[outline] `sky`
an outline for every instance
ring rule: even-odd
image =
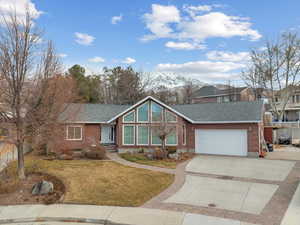
[[[126,66],[131,66],[140,71],[161,74],[179,75],[191,78],[195,78],[207,83],[241,82],[240,73],[245,70],[249,61],[249,51],[254,48],[262,50],[266,40],[276,40],[283,31],[298,31],[300,27],[300,0],[251,0],[246,1],[230,0],[211,1],[207,0],[112,0],[108,1],[94,0],[0,0],[0,11],[4,14],[15,8],[19,17],[23,18],[27,6],[34,16],[34,23],[43,30],[43,40],[53,40],[57,51],[66,69],[77,63],[85,67],[88,74],[101,72],[103,67]]]

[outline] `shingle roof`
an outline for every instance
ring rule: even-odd
[[[176,110],[173,112],[177,112],[183,116],[184,116],[192,122],[200,123],[217,122],[248,122],[260,121],[262,117],[263,101],[256,101],[254,102],[239,102],[217,103],[185,104],[187,105],[173,105],[169,108]],[[73,118],[69,116],[67,121],[62,118],[65,122],[71,122],[98,123],[105,123],[122,113],[131,107],[131,105],[123,105],[101,104],[70,104],[67,111],[63,114],[70,115],[74,114]]]
[[[204,103],[198,104],[176,105],[172,106],[174,109],[192,120],[196,122],[201,122],[205,123],[212,122],[233,122],[244,121],[242,122],[251,121],[260,121],[262,117],[263,101],[255,101],[253,102],[239,102],[217,103]]]
[[[129,105],[125,105],[103,104],[70,104],[64,115],[70,115],[72,116],[68,116],[67,121],[77,122],[100,123],[104,123],[125,110],[131,106]],[[62,120],[64,120],[63,118],[67,118],[63,116],[62,116]],[[73,117],[72,115],[73,112]]]
[[[214,86],[204,86],[199,89],[194,93],[194,97],[206,97],[210,96],[227,95],[237,93],[239,93],[247,87],[234,87],[226,89],[219,89]]]

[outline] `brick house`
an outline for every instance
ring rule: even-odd
[[[259,89],[256,89],[255,92],[252,88],[244,87],[228,87],[224,89],[221,89],[214,86],[203,86],[193,94],[192,103],[202,103],[215,102],[219,103],[226,102],[247,101],[253,101],[258,100],[262,98],[263,90]]]
[[[110,148],[112,147],[120,152],[135,151],[142,149],[146,150],[161,146],[161,141],[158,136],[154,131],[155,126],[160,126],[162,120],[169,126],[173,128],[171,133],[166,137],[166,146],[175,146],[178,151],[189,151],[206,154],[237,155],[242,156],[251,155],[258,156],[261,149],[261,145],[260,141],[263,128],[263,106],[262,102],[242,102],[175,105],[170,106],[150,96],[149,96],[133,105],[84,104],[73,104],[70,108],[81,108],[75,119],[65,123],[66,135],[63,139],[64,145],[71,149],[78,149],[87,146],[101,144]]]

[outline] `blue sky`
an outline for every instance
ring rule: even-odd
[[[261,48],[266,39],[274,39],[283,31],[300,28],[300,0],[279,0],[275,1],[267,0],[236,1],[172,0],[153,1],[149,0],[112,0],[108,1],[90,0],[0,0],[0,10],[7,10],[7,5],[15,3],[18,11],[21,15],[25,4],[29,2],[31,10],[36,13],[35,23],[44,30],[44,39],[50,39],[54,41],[57,51],[66,67],[76,64],[80,64],[86,67],[88,71],[97,72],[104,66],[110,67],[119,65],[124,66],[130,65],[139,70],[157,73],[177,74],[198,79],[205,82],[219,83],[231,80],[240,81],[239,72],[245,68],[249,57],[248,53],[251,48]]]

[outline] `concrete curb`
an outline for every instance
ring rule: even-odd
[[[0,207],[0,224],[2,225],[9,224],[41,222],[48,222],[83,223],[107,225],[195,225],[202,224],[225,225],[252,225],[237,220],[233,220],[196,214],[153,209],[126,207],[93,206],[89,205],[66,205],[62,204],[60,205],[52,205],[48,206],[42,205],[28,205]]]

